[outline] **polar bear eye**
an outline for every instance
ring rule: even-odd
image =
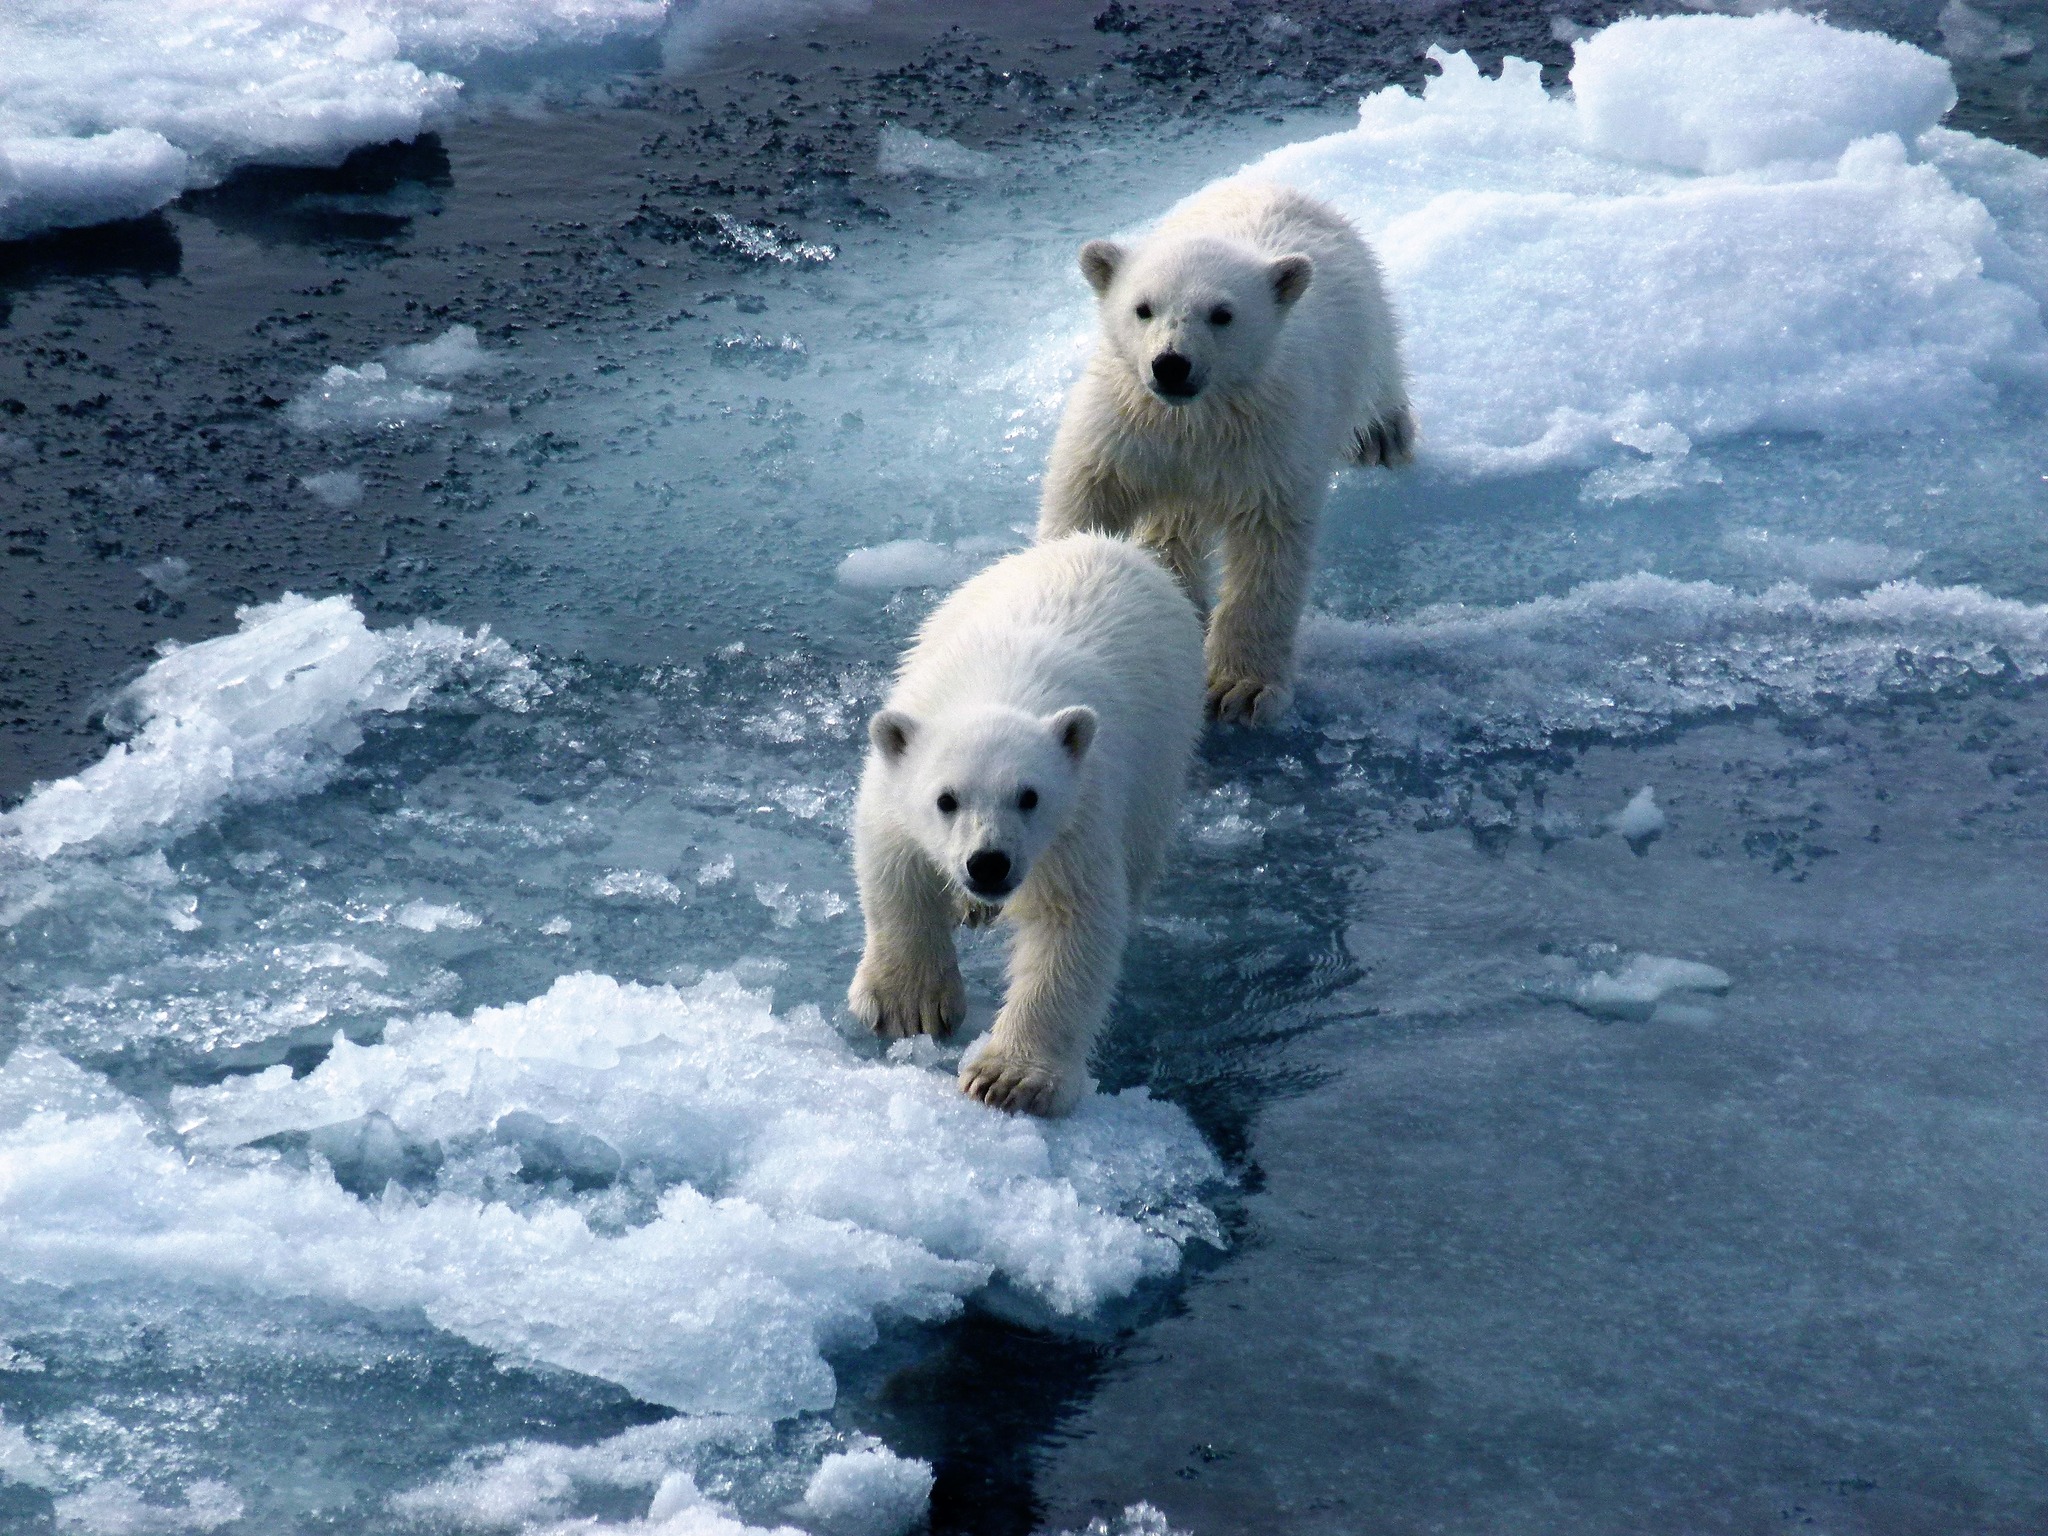
[[[1039,802],[1039,795],[1035,789],[1027,787],[1020,792],[1017,798],[1017,805],[1020,811],[1028,813],[1036,808]]]
[[[1142,320],[1150,320],[1153,315],[1152,307],[1147,303],[1139,303],[1135,309],[1135,315]]]
[[[958,810],[958,799],[950,792],[943,792],[937,796],[936,805],[941,814],[950,816]]]
[[[1208,319],[1210,324],[1217,327],[1229,326],[1234,317],[1233,311],[1227,306],[1218,306],[1209,313]]]

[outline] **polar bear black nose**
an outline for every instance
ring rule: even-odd
[[[1160,388],[1169,393],[1182,393],[1186,391],[1192,370],[1191,362],[1187,357],[1169,350],[1159,354],[1154,358],[1151,366],[1154,379]]]
[[[1000,850],[981,850],[969,857],[966,866],[969,884],[977,894],[998,895],[1007,891],[1012,866],[1009,856]]]

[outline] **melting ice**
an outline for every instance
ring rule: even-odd
[[[566,397],[554,430],[606,450],[542,470],[556,563],[547,590],[479,581],[473,619],[370,630],[347,598],[285,596],[243,611],[239,631],[162,656],[115,705],[120,744],[0,818],[0,911],[19,1036],[0,1076],[0,1366],[118,1353],[141,1317],[193,1357],[276,1373],[294,1360],[464,1348],[534,1380],[592,1382],[672,1413],[561,1443],[508,1428],[374,1490],[375,1519],[468,1530],[901,1532],[921,1516],[931,1469],[829,1418],[850,1361],[974,1304],[1066,1328],[1178,1270],[1188,1242],[1222,1240],[1212,1208],[1223,1165],[1182,1110],[1132,1087],[1051,1126],[984,1115],[950,1086],[956,1050],[850,1039],[833,1008],[858,941],[843,836],[863,717],[922,598],[1023,536],[1036,467],[1089,320],[1073,239],[1135,226],[1252,152],[1242,124],[1139,145],[1169,182],[1143,201],[1108,153],[1033,172],[897,128],[876,143],[886,175],[950,181],[959,213],[826,246],[734,225],[725,242],[752,302],[695,345],[621,335],[640,394]],[[1336,499],[1295,729],[1204,767],[1183,882],[1168,882],[1146,942],[1207,946],[1244,924],[1306,921],[1202,891],[1313,818],[1315,797],[1347,773],[1444,773],[1566,743],[1628,741],[1744,711],[1810,719],[2048,676],[2048,570],[2011,556],[2017,487],[2034,483],[2047,338],[2048,170],[2022,153],[1938,126],[1954,95],[1939,60],[1797,16],[1625,21],[1581,43],[1569,94],[1511,58],[1497,79],[1445,52],[1425,93],[1370,96],[1353,128],[1277,150],[1248,167],[1336,200],[1379,244],[1407,328],[1425,451],[1410,481],[1348,479]],[[332,21],[273,6],[195,12],[50,5],[0,22],[0,233],[142,210],[249,157],[330,158],[357,140],[413,133],[456,89],[418,61],[651,26],[657,6],[360,8]],[[108,1395],[0,1428],[0,1479],[45,1492],[79,1529],[208,1529],[303,1512],[176,1428],[177,1412]],[[488,352],[459,331],[308,379],[290,414],[297,431],[456,431],[460,392],[489,393]],[[1604,951],[1553,976],[1551,997],[1584,1013],[1653,1029],[1741,982],[1701,958]],[[1668,812],[1634,780],[1596,823],[1655,858]],[[60,82],[136,76],[129,114],[87,123]],[[677,613],[709,630],[680,661],[625,665]],[[1369,831],[1347,825],[1298,885],[1338,884]],[[320,507],[355,506],[369,488],[346,467],[305,482]],[[734,562],[731,526],[788,528]],[[1115,1530],[1165,1531],[1159,1511],[1134,1505]],[[975,988],[988,992],[995,956],[969,948]],[[807,637],[759,633],[769,608]]]

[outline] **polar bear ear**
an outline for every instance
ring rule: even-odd
[[[894,763],[902,757],[916,734],[917,726],[912,717],[898,710],[884,709],[872,715],[868,726],[871,742],[884,759]]]
[[[1124,250],[1114,242],[1098,239],[1083,244],[1079,254],[1079,267],[1097,297],[1105,294],[1125,256]]]
[[[1098,724],[1098,716],[1091,707],[1078,705],[1061,710],[1049,718],[1048,726],[1054,737],[1073,762],[1077,764],[1085,757],[1095,737]]]
[[[1314,270],[1314,262],[1305,254],[1295,253],[1282,256],[1272,262],[1269,272],[1276,299],[1282,308],[1289,307],[1299,299],[1309,286]]]

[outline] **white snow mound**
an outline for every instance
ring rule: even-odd
[[[1684,462],[1696,444],[1769,429],[1851,434],[1960,428],[2009,390],[2037,390],[2048,377],[2048,229],[2040,160],[1936,125],[1954,96],[1945,61],[1898,43],[1792,15],[1677,17],[1620,22],[1579,45],[1569,96],[1547,95],[1536,64],[1510,58],[1491,80],[1464,54],[1430,50],[1441,72],[1418,98],[1391,87],[1363,100],[1357,128],[1275,151],[1239,174],[1297,186],[1334,203],[1377,245],[1404,330],[1427,462],[1464,477],[1606,463],[1627,471],[1587,487],[1598,500],[1660,491],[1715,475]]]
[[[251,163],[336,164],[357,146],[413,137],[450,111],[462,82],[430,66],[493,51],[593,42],[618,33],[653,33],[665,20],[666,0],[362,0],[343,6],[320,0],[26,0],[0,7],[0,240],[147,213],[192,187],[211,185],[236,166]]]

